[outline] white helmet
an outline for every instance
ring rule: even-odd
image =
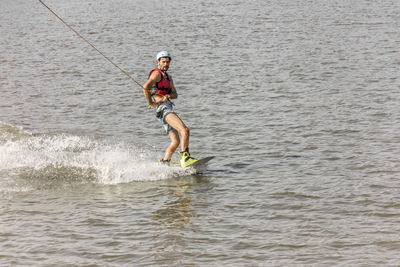
[[[158,53],[157,56],[157,61],[161,58],[167,57],[171,59],[172,59],[170,53],[167,51],[162,51]]]

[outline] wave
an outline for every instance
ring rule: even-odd
[[[21,183],[21,179],[31,187],[44,186],[63,186],[67,184],[95,183],[102,184],[113,184],[128,183],[136,181],[150,181],[163,180],[174,177],[194,174],[193,170],[176,167],[169,167],[161,165],[156,162],[158,153],[138,146],[124,143],[111,143],[104,141],[99,141],[89,137],[72,135],[64,133],[58,134],[43,134],[35,135],[30,133],[22,128],[0,122],[0,187],[3,187],[1,183],[9,183],[18,179]]]

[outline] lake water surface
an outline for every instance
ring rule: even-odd
[[[175,103],[177,112],[191,129],[191,153],[196,157],[216,156],[204,173],[196,174],[191,170],[157,165],[169,141],[151,110],[147,109],[142,90],[65,26],[38,1],[2,0],[0,7],[0,266],[350,266],[396,266],[400,264],[400,79],[400,1],[347,0],[215,1],[94,0],[78,1],[47,0],[46,4],[110,58],[142,84],[146,81],[149,70],[155,66],[155,54],[167,49],[174,55],[169,73],[174,77],[179,96]]]

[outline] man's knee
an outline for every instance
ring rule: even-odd
[[[187,127],[185,127],[182,132],[183,135],[189,136],[190,134],[190,129]]]
[[[180,140],[178,139],[173,139],[175,140],[171,140],[171,145],[170,143],[171,148],[175,148],[176,149],[178,147],[179,143]]]

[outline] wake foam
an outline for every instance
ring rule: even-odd
[[[193,170],[169,167],[156,163],[157,154],[149,149],[141,148],[135,145],[130,145],[122,143],[110,143],[94,140],[88,137],[64,134],[46,135],[33,135],[21,128],[0,123],[0,176],[3,181],[9,181],[14,178],[22,179],[34,183],[62,185],[70,183],[74,184],[85,183],[114,184],[127,183],[135,181],[150,181],[163,180],[174,177],[194,174]]]

